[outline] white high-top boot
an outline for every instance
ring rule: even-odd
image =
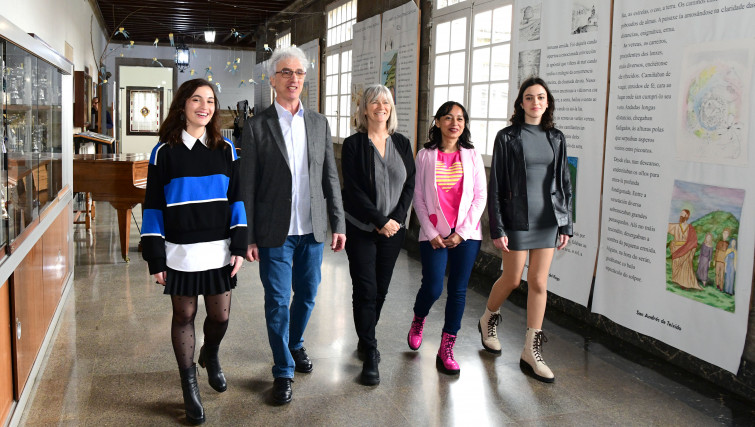
[[[492,313],[486,306],[485,312],[478,323],[478,331],[480,332],[482,345],[486,351],[496,354],[501,354],[501,345],[497,337],[497,326],[501,321],[500,309]]]
[[[542,353],[542,343],[548,340],[540,329],[527,328],[524,348],[520,360],[520,367],[524,372],[529,374],[538,380],[548,383],[554,382],[555,378],[553,373],[543,360]]]

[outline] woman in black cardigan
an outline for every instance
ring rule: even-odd
[[[406,234],[405,220],[413,196],[415,168],[411,143],[405,136],[395,132],[397,121],[394,102],[389,89],[381,85],[373,85],[366,88],[358,104],[356,114],[356,133],[345,139],[342,152],[342,166],[344,185],[342,193],[346,220],[347,241],[346,247],[353,287],[352,300],[355,326],[359,340],[357,351],[364,363],[360,381],[366,385],[376,385],[380,382],[378,367],[380,360],[375,334],[375,330],[388,289],[394,267]]]

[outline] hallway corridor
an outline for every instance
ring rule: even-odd
[[[544,384],[524,375],[518,366],[525,333],[525,310],[510,303],[502,308],[503,321],[498,329],[504,352],[497,357],[482,350],[476,324],[487,295],[473,288],[468,292],[466,310],[455,353],[462,373],[455,377],[440,374],[435,367],[435,356],[440,340],[445,298],[438,300],[427,319],[424,344],[416,353],[405,344],[421,270],[420,262],[404,254],[399,259],[377,333],[382,360],[380,386],[366,387],[358,383],[362,363],[356,357],[357,340],[351,313],[351,288],[346,254],[326,251],[317,302],[305,336],[305,346],[314,363],[313,373],[295,375],[292,403],[282,407],[269,404],[272,359],[265,328],[262,287],[256,263],[244,263],[233,299],[229,328],[219,353],[229,390],[220,395],[209,387],[205,370],[200,371],[199,384],[209,426],[435,426],[568,425],[752,425],[755,421],[755,405],[719,391],[716,386],[694,379],[662,362],[648,362],[644,354],[617,352],[598,332],[560,326],[552,318],[546,319],[544,357],[556,375],[555,384]],[[63,303],[61,316],[37,378],[19,424],[29,426],[71,425],[116,426],[185,425],[180,379],[170,341],[171,301],[153,281],[137,249],[138,229],[132,226],[130,264],[120,259],[115,210],[101,202],[90,234],[80,225],[74,227],[75,281]],[[205,313],[202,298],[196,321],[197,350],[201,344]]]

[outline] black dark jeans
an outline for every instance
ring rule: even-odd
[[[406,231],[403,226],[394,236],[387,238],[377,233],[377,231],[367,232],[353,226],[350,222],[346,221],[347,240],[345,249],[348,257],[353,289],[352,297],[353,313],[356,331],[360,341],[365,350],[377,347],[375,331],[388,290],[394,267],[405,238]]]

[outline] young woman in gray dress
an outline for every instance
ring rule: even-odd
[[[495,246],[502,251],[503,271],[491,290],[485,311],[478,325],[483,347],[489,352],[500,354],[501,348],[496,329],[500,319],[500,307],[514,289],[519,286],[527,258],[529,254],[526,342],[519,362],[522,370],[543,382],[553,382],[555,377],[542,358],[542,343],[547,340],[541,330],[547,301],[547,279],[555,249],[564,249],[572,233],[572,191],[566,153],[566,142],[563,133],[553,126],[554,99],[545,82],[535,76],[524,81],[520,88],[510,126],[498,132],[495,141],[488,190],[488,203],[491,237]]]

